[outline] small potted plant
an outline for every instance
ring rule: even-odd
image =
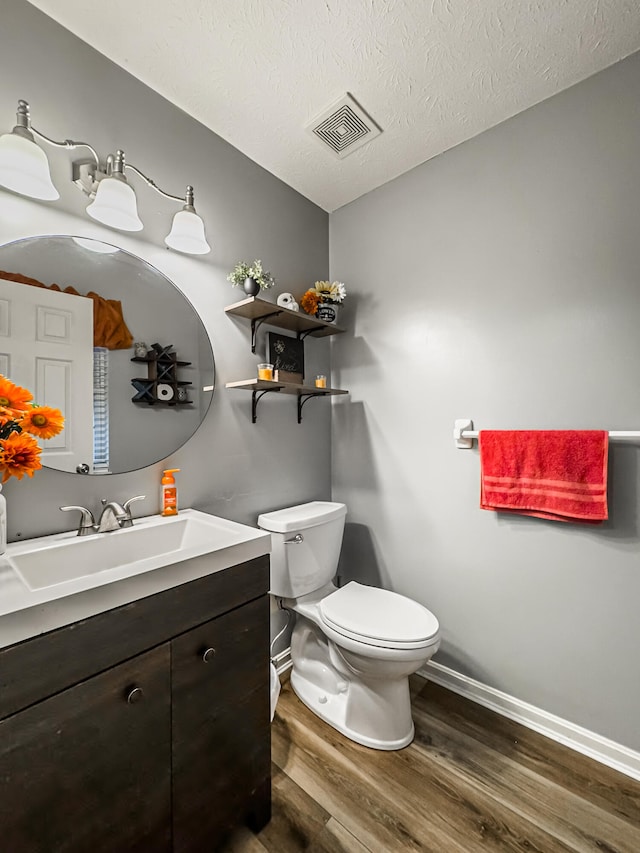
[[[346,296],[346,288],[342,282],[317,281],[314,287],[307,290],[301,299],[300,304],[305,312],[327,322],[336,323],[338,314],[338,308]]]
[[[263,269],[261,260],[255,259],[252,264],[242,261],[238,262],[227,278],[234,286],[243,286],[245,293],[250,296],[256,296],[262,290],[267,290],[275,285],[275,280],[270,272]]]

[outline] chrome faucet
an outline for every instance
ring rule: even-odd
[[[123,528],[132,526],[133,522],[128,507],[126,508],[115,501],[108,501],[103,497],[101,504],[103,508],[97,526],[97,532],[108,532]]]
[[[92,511],[79,505],[63,506],[59,507],[61,511],[79,510],[81,514],[77,535],[84,536],[96,533],[109,532],[133,526],[133,519],[131,515],[130,507],[133,502],[146,499],[144,494],[129,499],[122,505],[115,501],[109,501],[105,498],[101,499],[102,511],[97,524]]]

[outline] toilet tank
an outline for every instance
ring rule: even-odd
[[[346,515],[346,506],[342,503],[316,501],[259,515],[258,526],[271,534],[272,543],[270,593],[279,597],[296,598],[321,588],[333,578],[337,569]]]

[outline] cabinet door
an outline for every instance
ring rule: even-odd
[[[169,644],[167,643],[11,716],[0,723],[0,829],[2,849],[16,853],[106,853],[133,851],[160,853],[170,850],[170,723]]]
[[[172,640],[173,735],[173,836],[175,853],[201,853],[214,850],[229,828],[246,821],[257,828],[270,818],[269,619],[268,597],[264,596]]]

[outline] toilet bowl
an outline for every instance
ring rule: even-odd
[[[297,696],[317,715],[349,738],[368,747],[385,750],[401,749],[413,740],[414,728],[411,716],[408,676],[422,667],[437,650],[440,642],[439,624],[435,616],[420,604],[399,594],[354,582],[338,589],[331,581],[336,572],[346,514],[346,505],[332,502],[312,502],[259,516],[258,525],[272,534],[271,575],[271,594],[282,598],[284,606],[297,613],[291,641],[291,685]]]

